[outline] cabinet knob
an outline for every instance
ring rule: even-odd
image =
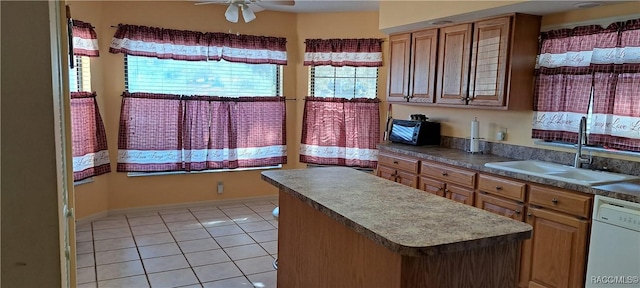
[[[515,210],[514,213],[519,215],[521,212],[520,210]]]
[[[443,187],[439,187],[438,190],[439,191],[443,190]]]
[[[459,99],[463,102],[466,101],[466,97],[461,97],[461,99]]]
[[[527,213],[527,216],[530,217],[532,216],[532,213],[528,212],[530,213]]]
[[[448,192],[449,194],[449,190],[447,189],[444,190],[445,196]]]
[[[554,205],[558,203],[558,199],[557,198],[553,198],[551,201]]]
[[[398,164],[398,161],[395,161],[394,159],[393,164]]]
[[[443,171],[442,174],[442,176],[448,176],[448,173]]]
[[[504,189],[500,186],[496,186],[495,189],[497,190],[501,190]]]

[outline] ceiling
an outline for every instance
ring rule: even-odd
[[[366,11],[377,11],[379,7],[379,0],[350,0],[346,1],[340,0],[295,0],[295,5],[291,6],[284,5],[270,4],[269,2],[278,0],[258,0],[262,6],[272,11],[299,13],[341,12]],[[560,0],[553,1],[543,0],[531,0],[503,7],[509,7],[510,12],[518,12],[539,15],[543,15],[565,11],[579,9],[577,5],[581,3],[599,3],[603,5],[613,4],[631,1],[622,1],[600,0],[593,1],[589,0],[576,1]],[[447,1],[454,5],[464,5],[464,1]],[[435,1],[433,0],[409,0],[405,2],[420,1]],[[208,0],[212,2],[224,2],[228,0]],[[209,2],[206,0],[190,0],[198,2]],[[381,0],[385,2],[391,0]]]
[[[379,1],[375,0],[354,0],[350,1],[332,0],[296,0],[294,6],[277,5],[269,4],[269,0],[262,0],[261,5],[269,10],[276,11],[299,13],[308,13],[331,12],[343,12],[366,11],[377,11],[379,6]]]

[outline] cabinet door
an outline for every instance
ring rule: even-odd
[[[424,177],[419,177],[419,189],[427,192],[433,194],[444,197],[445,183],[443,182]]]
[[[411,67],[411,83],[409,89],[409,102],[426,103],[434,103],[435,84],[436,58],[438,29],[432,29],[423,31],[415,32],[412,34]]]
[[[409,94],[409,82],[411,37],[410,32],[405,34],[393,35],[389,37],[389,55],[388,94],[387,100],[391,102],[406,102]]]
[[[474,191],[471,189],[458,186],[450,184],[447,184],[445,191],[446,197],[452,200],[465,204],[473,206],[474,204]]]
[[[396,181],[397,182],[410,187],[414,188],[418,188],[418,176],[415,174],[406,172],[399,170],[396,171],[397,176]]]
[[[516,220],[520,221],[524,221],[524,205],[518,203],[513,201],[500,198],[481,193],[478,193],[476,196],[475,206],[481,209]]]
[[[527,217],[527,223],[533,226],[533,235],[531,242],[529,254],[530,259],[529,287],[555,287],[578,288],[584,287],[586,268],[586,246],[589,228],[589,221],[543,209],[530,208]]]
[[[471,39],[472,33],[471,28],[472,24],[463,24],[441,28],[439,39],[439,49],[437,82],[436,95],[436,103],[453,104],[467,104],[468,98],[468,85]]]
[[[470,105],[497,106],[505,106],[506,79],[505,79],[508,62],[508,51],[511,19],[509,16],[477,22],[474,25],[473,43],[469,84]]]
[[[396,180],[397,174],[395,169],[381,165],[378,165],[377,171],[376,172],[376,176],[390,180],[395,182]]]

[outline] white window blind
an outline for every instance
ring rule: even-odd
[[[253,96],[281,96],[281,66],[274,64],[252,64],[228,62],[223,60],[219,61],[186,61],[127,55],[125,59],[125,81],[126,89],[131,92],[163,93],[168,94],[217,96],[230,97]]]
[[[91,92],[91,84],[90,61],[90,57],[84,56],[73,56],[74,68],[70,68],[69,75],[69,86],[70,92]]]
[[[331,97],[352,99],[353,98],[377,98],[377,91],[378,67],[354,67],[310,66],[309,93],[310,96],[321,97]]]

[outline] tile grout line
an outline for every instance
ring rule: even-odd
[[[156,211],[154,215],[145,216],[147,217],[158,216],[174,241],[190,268],[198,280],[198,284],[202,285],[205,283],[213,282],[230,279],[235,277],[224,278],[213,280],[215,281],[203,282],[201,281],[198,276],[195,272],[194,267],[188,260],[186,257],[185,253],[178,243],[180,242],[175,237],[172,232],[179,232],[177,231],[171,231],[168,226],[167,223],[160,213],[160,211]],[[248,274],[245,274],[239,266],[237,265],[236,260],[233,260],[224,248],[220,244],[204,225],[199,221],[201,220],[192,213],[195,213],[188,208],[186,208],[190,215],[194,217],[200,226],[200,227],[205,229],[209,235],[219,247],[225,254],[234,265],[241,272],[243,277],[250,283],[252,283],[252,281],[248,279],[248,276],[253,275],[272,272],[270,271],[266,271]],[[228,214],[218,207],[214,207],[221,212],[234,223],[229,225],[235,225],[239,227],[244,233],[233,234],[220,236],[219,237],[231,236],[236,235],[246,235],[250,237],[256,244],[268,254],[266,255],[246,258],[237,260],[245,260],[258,258],[266,256],[271,256],[269,257],[274,258],[273,254],[269,253],[262,245],[243,228],[237,222],[233,220],[233,216]],[[127,222],[127,227],[131,233],[131,237],[134,243],[141,264],[147,280],[147,283],[151,286],[149,275],[154,273],[148,273],[146,268],[140,251],[140,247],[146,247],[144,246],[139,246],[135,236],[132,230],[132,227],[129,221],[130,217],[125,214],[123,219]],[[91,222],[91,227],[92,245],[94,261],[94,270],[95,274],[94,277],[96,285],[98,285],[97,270],[98,263],[97,262],[97,254],[94,236],[93,234],[95,230],[93,227],[94,222],[107,221],[99,219]],[[259,232],[279,229],[271,224],[268,219],[259,214],[263,212],[258,212],[253,209],[245,203],[242,203],[243,206],[237,207],[230,207],[230,209],[235,208],[247,208],[255,214],[262,218],[260,221],[265,221],[275,229],[262,230],[260,231],[252,231],[255,232]],[[128,276],[117,277],[110,279],[105,279],[105,281],[126,278],[139,275],[134,275]],[[157,272],[157,273],[173,271],[180,270],[186,268],[179,268],[170,270]],[[194,252],[192,253],[207,251],[217,250],[218,248],[217,248]],[[164,257],[174,255],[166,255],[162,256],[147,258],[150,259]],[[116,238],[108,238],[102,240],[107,240],[123,238],[128,238],[126,237],[118,237]],[[113,249],[100,252],[120,250],[129,248],[123,248],[119,249]],[[244,245],[234,245],[234,246],[225,247],[228,248],[239,247]],[[121,262],[108,263],[112,264],[129,262],[131,261],[125,261]],[[143,235],[161,234],[165,232],[163,232],[159,233],[145,234]],[[201,239],[193,239],[189,240],[184,241],[190,241],[199,240]],[[277,205],[271,202],[267,202],[270,204],[277,206]],[[145,246],[161,245],[159,244],[153,244],[151,245],[147,245]],[[105,228],[100,230],[111,229],[115,229],[113,228]],[[245,222],[250,223],[259,222],[258,220],[253,222]],[[213,264],[200,265],[202,266],[211,265]],[[186,229],[189,230],[197,230],[195,229]],[[178,230],[181,231],[187,231],[185,230]],[[171,214],[177,214],[176,212]],[[144,215],[139,217],[145,217]],[[226,224],[221,226],[227,226]],[[208,228],[214,228],[215,226]],[[264,242],[270,242],[269,240]],[[199,268],[200,266],[194,266]],[[179,221],[173,221],[176,222],[181,222]]]

